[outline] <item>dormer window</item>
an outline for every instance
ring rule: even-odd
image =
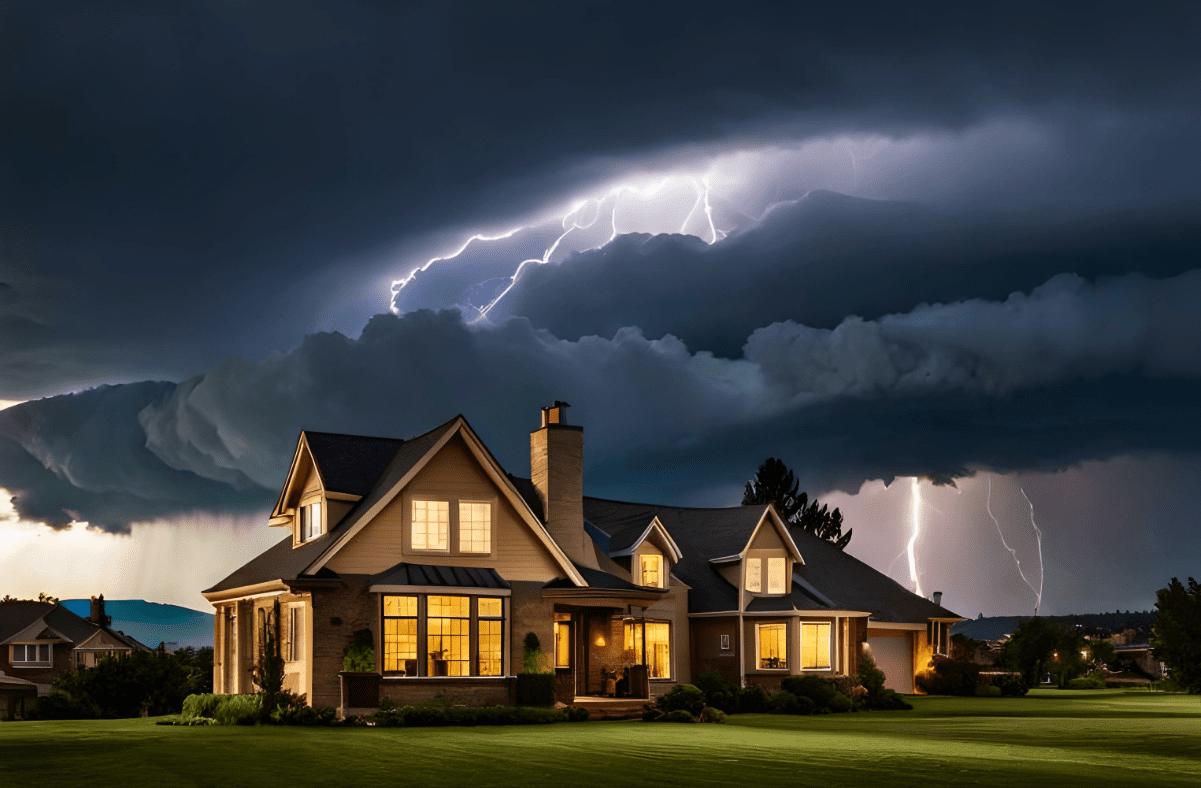
[[[753,593],[761,593],[762,587],[762,561],[758,558],[748,558],[746,562],[746,591]]]
[[[654,554],[649,554],[640,556],[640,585],[658,588],[662,588],[662,556]]]
[[[300,525],[299,530],[299,541],[303,542],[308,541],[322,533],[321,502],[314,502],[300,507],[299,512]]]
[[[763,568],[764,559],[759,557],[747,558],[746,563],[745,588],[749,593],[765,593],[775,595],[782,595],[788,593],[787,570],[788,562],[786,557],[780,556],[771,556],[766,559],[767,566],[766,593],[764,589]]]
[[[768,560],[768,594],[782,594],[786,593],[786,583],[785,579],[786,569],[786,559],[783,557],[770,557]]]

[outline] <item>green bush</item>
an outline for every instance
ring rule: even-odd
[[[342,671],[371,672],[376,670],[373,634],[370,629],[362,629],[355,632],[345,649],[342,666]]]
[[[554,705],[555,673],[522,673],[517,675],[516,698],[518,706],[526,706],[545,707]]]
[[[262,702],[262,697],[258,695],[225,695],[215,708],[212,715],[221,725],[252,725],[261,718]]]
[[[1023,677],[1019,674],[1011,675],[996,676],[992,678],[991,685],[999,689],[1003,696],[1022,696],[1026,695],[1029,689]]]
[[[1080,677],[1072,679],[1067,682],[1066,689],[1073,690],[1082,690],[1105,689],[1105,680],[1089,676],[1087,677]]]
[[[726,713],[718,708],[706,706],[702,711],[699,717],[700,721],[706,723],[713,723],[724,724],[726,720]]]
[[[806,697],[813,701],[816,708],[828,707],[830,701],[838,692],[829,681],[816,676],[790,676],[781,681],[781,689],[799,697]]]
[[[696,719],[693,714],[684,709],[677,709],[664,714],[659,721],[673,723],[695,723]]]
[[[281,706],[271,713],[270,720],[273,724],[304,726],[327,726],[333,724],[336,718],[336,711],[333,707]]]
[[[646,704],[643,709],[642,720],[646,722],[656,722],[660,721],[666,716],[665,713],[650,705]]]
[[[767,705],[767,713],[796,715],[802,713],[802,708],[797,695],[787,690],[781,690],[772,694]]]
[[[96,719],[102,716],[102,709],[88,697],[76,698],[61,691],[53,691],[47,696],[39,699],[37,706],[25,716],[29,719],[57,720],[66,719]]]
[[[693,716],[698,715],[705,706],[705,694],[698,688],[691,684],[679,684],[665,694],[657,698],[655,707],[668,714],[677,710],[684,710]]]
[[[877,666],[873,658],[865,653],[861,658],[857,674],[858,682],[866,691],[863,701],[867,708],[883,708],[885,688],[884,690],[885,674]]]
[[[999,697],[1003,694],[1001,688],[993,685],[981,683],[977,685],[974,693],[976,697]]]
[[[880,710],[912,710],[913,706],[901,695],[890,689],[882,690],[876,703],[872,708]]]
[[[587,721],[589,718],[589,711],[585,708],[577,706],[573,706],[566,709],[567,722],[578,722]]]
[[[220,703],[230,696],[223,694],[209,694],[193,694],[186,697],[182,705],[182,714],[183,718],[200,717],[213,718],[215,710]]]
[[[736,693],[738,688],[717,671],[707,671],[696,676],[692,683],[709,698],[721,693],[727,693],[732,696]]]
[[[737,707],[739,713],[764,713],[767,709],[769,698],[767,692],[759,685],[750,685],[739,689],[737,697]]]
[[[951,660],[945,657],[938,656],[933,659],[932,669],[924,672],[916,677],[916,684],[928,693],[934,695],[973,696],[976,692],[976,688],[980,683],[980,666],[974,663]]]
[[[827,704],[827,708],[832,712],[837,713],[842,713],[849,712],[853,709],[854,705],[853,701],[847,696],[840,692],[835,692]]]
[[[370,719],[379,727],[427,727],[438,726],[517,725],[547,724],[565,721],[587,719],[587,710],[575,707],[564,712],[551,709],[524,707],[499,706],[491,707],[444,707],[436,705],[420,705],[378,710]]]

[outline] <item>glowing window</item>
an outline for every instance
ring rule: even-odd
[[[418,639],[417,629],[418,605],[418,598],[414,596],[385,596],[384,601],[383,672],[411,677],[417,675],[418,661],[417,647]]]
[[[491,504],[476,502],[459,502],[459,551],[465,553],[490,553],[491,513]]]
[[[288,642],[285,656],[288,661],[301,661],[304,657],[304,626],[305,612],[303,606],[293,606],[288,608]]]
[[[760,669],[784,669],[788,668],[787,655],[787,624],[758,624],[759,664]]]
[[[662,557],[658,555],[643,555],[640,560],[641,566],[641,579],[640,584],[644,586],[661,587],[662,561]]]
[[[500,598],[479,598],[478,603],[478,676],[502,676],[503,603]]]
[[[307,541],[321,534],[322,530],[321,503],[317,502],[301,506],[299,511],[300,523],[300,541]]]
[[[830,623],[801,623],[801,669],[828,669],[830,665]]]
[[[787,589],[786,576],[786,559],[783,557],[770,557],[768,560],[768,594],[781,594],[786,593]]]
[[[413,507],[411,537],[411,547],[415,550],[439,550],[444,551],[448,549],[449,515],[449,504],[445,501],[413,500]]]
[[[569,668],[571,665],[571,652],[572,648],[571,633],[571,626],[570,622],[564,621],[555,622],[555,663],[557,668]]]
[[[746,591],[756,593],[761,592],[762,585],[761,578],[761,559],[757,558],[749,558],[746,562]]]
[[[634,664],[643,664],[643,641],[645,636],[645,649],[648,666],[648,673],[651,678],[670,678],[670,622],[635,621],[626,623],[624,628],[625,640],[625,660]]]
[[[429,596],[427,604],[427,676],[471,676],[470,645],[470,598],[455,596]]]

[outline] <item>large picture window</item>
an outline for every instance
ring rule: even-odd
[[[445,501],[413,500],[411,535],[411,547],[415,550],[447,551],[449,541],[449,503]]]
[[[787,641],[787,625],[782,623],[774,624],[758,624],[758,633],[759,667],[763,669],[784,669],[788,668]]]
[[[408,676],[418,676],[418,658],[417,654],[418,634],[418,598],[414,596],[384,596],[384,653],[383,668],[384,672]]]
[[[645,651],[649,678],[671,678],[670,622],[633,621],[626,622],[624,626],[626,659],[634,664],[643,664],[643,650],[645,636]]]
[[[49,665],[51,661],[51,649],[50,644],[17,644],[11,646],[10,660],[13,664],[22,663],[28,665],[36,664]]]
[[[428,601],[427,630],[427,676],[471,676],[470,653],[470,598],[463,596],[429,596]]]
[[[459,550],[463,553],[490,553],[491,549],[490,541],[491,529],[491,504],[486,502],[459,502]]]
[[[663,587],[662,580],[662,556],[653,554],[648,555],[642,555],[640,558],[640,585],[659,588]]]
[[[479,598],[478,603],[478,676],[501,676],[503,669],[503,600],[496,598]]]
[[[831,627],[830,623],[801,623],[801,669],[829,669],[831,662],[830,635]]]

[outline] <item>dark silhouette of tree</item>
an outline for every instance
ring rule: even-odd
[[[1011,637],[1002,647],[997,658],[998,665],[1021,671],[1028,687],[1038,687],[1043,674],[1050,674],[1059,687],[1063,687],[1072,679],[1082,674],[1090,666],[1083,658],[1082,651],[1087,642],[1076,628],[1042,617],[1034,617],[1020,623]]]
[[[1201,587],[1191,576],[1186,586],[1174,577],[1168,586],[1157,591],[1158,616],[1155,622],[1151,644],[1155,658],[1164,663],[1171,679],[1184,688],[1191,694],[1201,694]]]
[[[842,533],[843,517],[839,509],[829,510],[828,506],[815,500],[810,502],[807,493],[800,492],[794,475],[781,460],[770,456],[758,469],[754,478],[746,483],[742,505],[752,505],[773,504],[783,520],[790,526],[812,533],[843,550],[852,538],[853,529],[848,529],[846,533]]]

